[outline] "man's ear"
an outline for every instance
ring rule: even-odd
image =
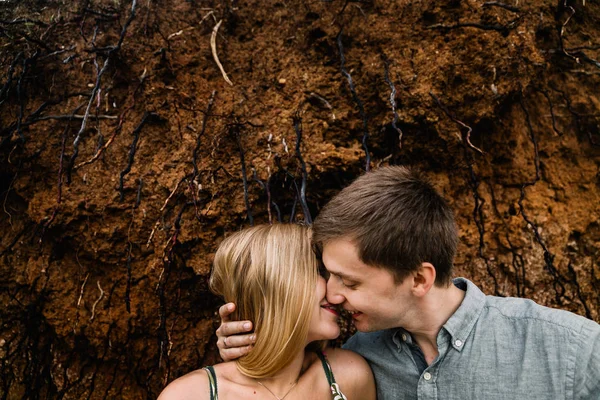
[[[435,282],[436,275],[436,271],[434,266],[431,263],[425,262],[413,273],[413,282],[412,291],[415,296],[421,297],[427,294],[433,286]]]

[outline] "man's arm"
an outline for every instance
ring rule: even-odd
[[[226,362],[234,360],[248,353],[254,344],[256,339],[253,333],[244,334],[244,332],[252,332],[252,321],[230,321],[230,315],[235,309],[235,304],[231,303],[227,303],[219,308],[219,314],[221,318],[221,324],[216,332],[217,338],[217,345],[221,358]]]

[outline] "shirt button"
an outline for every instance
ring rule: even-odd
[[[401,337],[404,342],[408,341],[407,340],[407,335],[403,333]]]
[[[463,343],[461,340],[457,340],[454,342],[455,346],[460,347],[464,344]]]
[[[423,378],[427,381],[431,380],[432,376],[429,372],[425,372],[423,376]]]

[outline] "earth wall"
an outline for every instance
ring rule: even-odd
[[[397,164],[423,169],[452,205],[461,229],[456,271],[477,283],[487,294],[524,297],[600,321],[599,259],[600,249],[600,3],[593,1],[547,0],[487,2],[481,0],[377,1],[55,0],[0,0],[0,305],[0,399],[138,399],[155,398],[166,383],[187,372],[218,361],[214,339],[219,301],[206,287],[213,253],[223,236],[253,223],[309,221],[334,194],[368,168]]]

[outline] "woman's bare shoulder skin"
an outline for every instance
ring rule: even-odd
[[[158,398],[158,400],[210,400],[210,389],[208,376],[206,371],[202,369],[198,369],[179,378],[170,383],[161,393]]]
[[[366,360],[356,353],[348,350],[331,348],[326,350],[326,354],[336,380],[342,392],[347,396],[349,400],[355,399],[376,400],[376,392],[373,374]]]

